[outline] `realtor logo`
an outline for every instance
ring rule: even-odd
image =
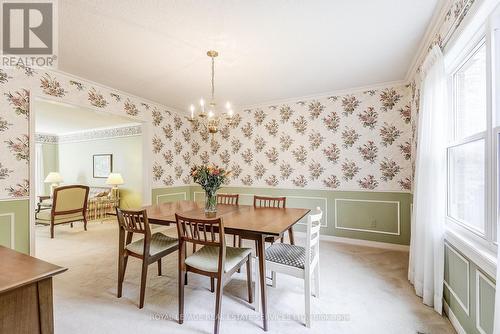
[[[35,2],[5,1],[2,4],[2,66],[20,66],[35,67],[54,66],[56,45],[57,41],[56,37],[55,5],[54,1]]]

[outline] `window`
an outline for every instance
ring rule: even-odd
[[[485,193],[487,130],[487,99],[486,44],[482,39],[465,57],[463,61],[451,75],[452,95],[452,127],[450,144],[447,151],[448,163],[448,216],[456,222],[482,236],[486,235],[486,225],[485,218],[486,204]]]

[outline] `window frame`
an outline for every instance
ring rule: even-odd
[[[486,248],[492,252],[496,253],[498,248],[496,237],[499,209],[496,201],[498,197],[498,186],[492,182],[497,182],[497,175],[498,155],[495,149],[499,149],[500,124],[495,127],[493,121],[492,98],[492,60],[491,53],[492,37],[491,33],[494,29],[487,29],[489,25],[485,23],[468,42],[452,64],[447,68],[449,99],[449,116],[452,121],[452,129],[448,135],[449,140],[446,146],[446,219],[447,227],[466,238]],[[459,147],[480,140],[484,140],[484,209],[484,233],[470,225],[451,215],[450,208],[451,193],[450,152],[452,148]],[[486,126],[484,130],[456,140],[457,118],[457,85],[456,74],[484,45],[486,49]]]

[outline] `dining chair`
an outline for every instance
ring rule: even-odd
[[[235,205],[237,206],[239,202],[239,194],[217,194],[217,204],[231,205]],[[237,235],[233,235],[233,247],[237,247]]]
[[[217,204],[230,205],[238,205],[239,199],[239,194],[217,194],[216,199]],[[236,247],[237,241],[237,235],[233,235],[233,247]],[[196,244],[193,244],[193,254],[196,250]]]
[[[251,278],[252,266],[251,249],[247,248],[231,247],[226,246],[224,227],[222,218],[210,219],[196,219],[185,217],[175,214],[177,224],[179,243],[179,283],[179,315],[178,322],[182,325],[184,318],[184,297],[185,273],[191,272],[213,278],[217,280],[214,333],[218,334],[220,326],[220,322],[222,294],[223,287],[230,281],[233,274],[246,263],[247,267],[247,277],[248,295],[249,303],[252,303],[252,283]],[[204,246],[201,249],[188,256],[185,251],[187,242]]]
[[[282,209],[286,208],[286,197],[270,197],[254,195],[253,206],[256,208],[282,208]],[[284,237],[283,235],[280,237],[267,237],[264,241],[273,243],[280,238],[282,243],[284,242]],[[294,245],[293,231],[291,227],[288,231],[289,236],[290,244]]]
[[[89,187],[82,185],[68,185],[54,188],[52,205],[51,205],[50,210],[37,211],[35,215],[35,223],[37,224],[50,225],[50,232],[51,238],[54,238],[54,229],[56,225],[69,223],[73,228],[73,222],[83,221],[85,232],[87,229],[87,216],[86,216]]]
[[[139,308],[142,309],[144,305],[145,291],[147,276],[147,269],[150,264],[157,262],[158,268],[158,275],[161,276],[162,272],[161,263],[161,259],[178,249],[178,240],[158,232],[151,234],[151,228],[147,217],[146,210],[139,210],[135,211],[116,208],[116,212],[119,225],[119,248],[118,271],[118,283],[117,296],[119,299],[122,295],[122,290],[125,273],[129,255],[142,260],[142,264],[140,294]],[[143,234],[142,238],[132,242],[133,233]]]
[[[265,252],[267,269],[272,272],[272,286],[276,288],[276,274],[277,272],[304,279],[305,293],[305,323],[306,327],[311,327],[311,290],[312,278],[314,275],[314,296],[319,299],[320,283],[319,250],[319,241],[322,213],[319,207],[317,209],[318,213],[309,215],[307,219],[306,247],[281,243],[276,243],[267,248]]]

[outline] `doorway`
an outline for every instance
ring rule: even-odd
[[[115,219],[107,214],[117,207],[132,209],[141,207],[144,203],[145,182],[143,170],[145,166],[143,157],[145,142],[143,135],[144,124],[133,119],[62,102],[34,97],[32,105],[32,127],[31,132],[34,144],[31,165],[32,193],[30,197],[32,210],[32,249],[43,258],[49,249],[62,249],[68,245],[69,240],[83,240],[87,242],[83,222],[63,223],[54,225],[54,239],[51,238],[51,214],[54,200],[61,201],[62,196],[53,197],[55,188],[74,185],[89,187],[85,213],[87,220],[87,230],[98,228],[104,224],[116,224]]]

